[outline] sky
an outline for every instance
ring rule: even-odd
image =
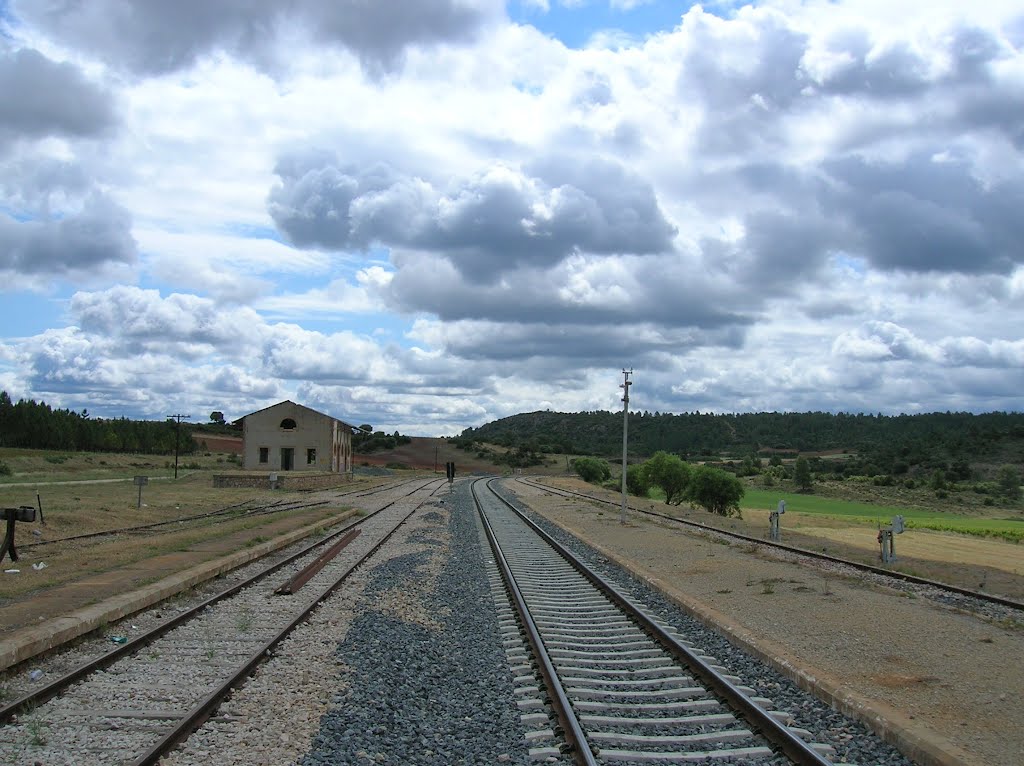
[[[631,369],[630,409],[651,412],[903,412],[1024,410],[1024,10],[1018,0],[793,0],[695,5],[637,0],[176,0],[0,0],[0,390],[95,416],[158,419],[177,412],[203,423],[216,410],[231,420],[286,398],[374,429],[426,436],[448,435],[518,412],[620,410],[624,369]]]

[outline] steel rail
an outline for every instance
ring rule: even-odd
[[[1024,602],[1007,597],[982,592],[926,578],[834,556],[824,553],[726,530],[654,511],[627,506],[630,511],[658,518],[703,531],[715,533],[749,543],[753,543],[828,562],[845,565],[855,569],[911,583],[923,585],[1019,610],[1024,610]],[[573,495],[619,508],[619,503],[585,493],[550,486],[522,477],[517,477],[516,481],[547,491],[565,495]]]
[[[195,521],[229,514],[243,506],[257,502],[257,499],[250,499],[214,511],[145,524],[62,537],[49,540],[32,541],[22,544],[20,548],[30,548],[99,537],[130,533],[173,524]],[[296,503],[295,501],[277,500],[275,502],[244,509],[241,514],[231,518],[244,518],[265,513],[292,510],[328,504],[330,501],[320,501],[313,503]],[[336,499],[353,495],[364,497],[415,481],[411,479],[394,485],[377,485],[365,492],[359,488],[335,494]]]
[[[35,541],[24,544],[22,548],[30,548],[86,539],[145,531],[158,527],[204,520],[227,515],[243,504],[238,504],[222,509],[202,514],[187,516],[146,524],[67,536],[50,540]],[[264,513],[299,509],[327,504],[328,501],[320,501],[313,503],[296,504],[285,501],[279,501],[273,504],[246,509],[238,515],[230,516],[229,521],[241,518],[246,518]]]
[[[603,578],[519,510],[489,485],[498,479],[490,479],[487,488],[573,567],[626,613],[646,632],[681,662],[729,707],[739,713],[752,728],[799,766],[831,766],[831,762],[751,700],[749,696],[677,640],[642,610],[637,607],[611,583]]]
[[[329,563],[334,557],[360,534],[361,529],[353,529],[347,533],[316,559],[274,591],[277,595],[290,595],[295,593]]]
[[[276,636],[268,641],[215,690],[191,709],[176,725],[138,759],[133,762],[133,766],[152,766],[171,750],[185,740],[208,719],[228,694],[250,676],[261,663],[272,657],[274,647],[287,637],[293,630],[306,621],[315,609],[338,588],[343,584],[354,571],[381,548],[412,516],[423,505],[422,501],[398,522],[394,528],[357,561],[350,565],[341,575],[304,609]]]
[[[528,641],[539,664],[539,669],[550,696],[551,704],[558,719],[573,760],[581,766],[598,766],[585,734],[558,676],[539,631],[520,590],[510,566],[498,542],[477,494],[476,484],[487,479],[477,479],[471,486],[471,493],[493,554],[514,606],[526,631]],[[501,498],[488,486],[494,496]]]
[[[195,618],[206,608],[235,595],[245,588],[256,583],[311,552],[336,540],[393,505],[395,500],[346,525],[329,535],[306,546],[282,560],[167,620],[100,656],[84,662],[58,678],[0,707],[0,726],[25,709],[31,708],[50,700],[66,688],[96,671],[107,667],[123,657],[128,656],[140,650],[171,630]],[[407,497],[438,479],[433,479],[404,495]]]

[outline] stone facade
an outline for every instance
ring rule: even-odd
[[[278,473],[293,472],[309,472],[350,474],[352,470],[352,426],[333,417],[288,400],[243,417],[243,469]]]

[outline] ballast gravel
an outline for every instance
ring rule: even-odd
[[[451,766],[465,764],[530,763],[485,571],[468,484],[461,484],[443,500],[443,509],[424,514],[407,542],[420,550],[395,557],[374,569],[357,609],[361,611],[337,649],[337,661],[345,667],[346,684],[333,700],[301,766],[347,763],[412,764]]]

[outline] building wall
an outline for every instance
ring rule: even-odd
[[[286,401],[246,416],[243,421],[243,467],[247,470],[275,471],[312,471],[346,473],[351,471],[351,430],[336,419],[290,401]],[[291,464],[289,467],[286,449],[291,451]]]

